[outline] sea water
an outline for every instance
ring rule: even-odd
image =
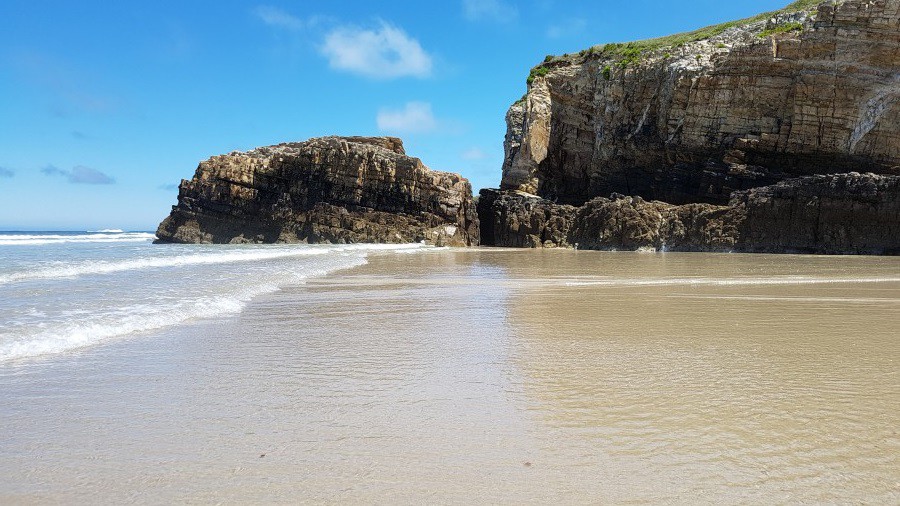
[[[153,233],[103,230],[94,232],[0,232],[0,362],[46,356],[82,349],[109,341],[202,319],[235,314],[253,297],[333,271],[363,264],[369,252],[379,249],[417,249],[419,245],[387,246],[361,245],[153,245]]]
[[[4,321],[22,322],[14,333],[3,325],[7,359],[0,363],[0,504],[36,503],[415,504],[900,504],[900,258],[423,248],[374,250],[364,246],[151,246],[148,237],[120,235],[108,242],[2,246],[17,255],[14,268],[6,263],[3,306]]]

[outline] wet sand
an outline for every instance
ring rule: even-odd
[[[146,334],[54,358],[0,368],[4,437],[0,443],[0,503],[190,502],[259,503],[671,503],[900,503],[900,258],[516,251],[482,249],[372,255],[368,264],[258,298],[237,317],[199,323],[163,333]]]

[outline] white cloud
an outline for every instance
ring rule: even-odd
[[[383,109],[378,112],[376,120],[379,130],[386,132],[401,133],[423,133],[433,131],[437,128],[438,124],[432,112],[431,104],[423,102],[408,102],[403,109],[399,110]]]
[[[408,36],[403,30],[383,22],[378,29],[368,30],[350,27],[337,28],[326,35],[324,43],[320,48],[321,53],[328,58],[330,67],[334,69],[346,71],[377,79],[389,79],[409,76],[421,78],[429,77],[432,70],[432,58],[423,49],[417,40]]]
[[[466,18],[471,21],[478,21],[485,20],[503,22],[507,22],[515,19],[518,15],[518,11],[516,7],[499,0],[463,0],[463,9]]]
[[[258,6],[252,12],[267,25],[294,30],[301,30],[306,27],[306,22],[298,17],[294,16],[279,8],[270,6]]]
[[[463,160],[472,161],[481,160],[486,159],[487,155],[484,151],[477,147],[472,147],[462,152],[460,155]]]

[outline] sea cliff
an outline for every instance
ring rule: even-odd
[[[478,244],[478,222],[469,181],[456,174],[429,170],[418,158],[407,156],[400,139],[389,137],[323,137],[297,143],[287,143],[211,157],[199,165],[193,178],[181,181],[177,203],[157,231],[158,242],[201,243],[272,243],[276,242],[343,243],[399,243],[424,241],[439,245],[469,246]]]
[[[508,246],[570,245],[573,240],[584,246],[628,248],[680,243],[683,249],[767,251],[884,252],[900,250],[895,210],[888,201],[898,198],[896,176],[900,174],[900,0],[800,1],[779,11],[692,32],[648,41],[596,46],[571,55],[549,56],[530,72],[527,94],[508,109],[501,191],[482,193],[482,224],[485,243]],[[621,224],[641,229],[641,208],[664,214],[671,230],[654,239],[611,241],[599,231]],[[861,243],[830,239],[827,231],[809,232],[833,219],[846,237],[872,237]],[[566,224],[567,217],[580,216],[580,224],[564,233],[558,225],[547,226],[527,209],[541,209],[547,223]],[[778,211],[763,208],[764,194],[778,202]],[[821,181],[810,176],[866,172]],[[874,194],[856,190],[861,176]],[[729,214],[728,226],[718,224],[717,212]],[[823,215],[806,211],[833,206]],[[585,236],[592,229],[605,239]],[[869,230],[871,222],[884,228]]]

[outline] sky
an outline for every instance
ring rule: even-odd
[[[178,181],[191,178],[199,162],[215,154],[326,135],[390,135],[402,137],[407,151],[433,169],[460,173],[471,181],[474,189],[497,186],[500,180],[505,109],[525,92],[527,72],[547,55],[574,52],[594,45],[666,35],[781,8],[790,0],[563,0],[331,1],[241,0],[132,2],[4,0],[0,24],[0,230],[154,230],[176,202]]]

